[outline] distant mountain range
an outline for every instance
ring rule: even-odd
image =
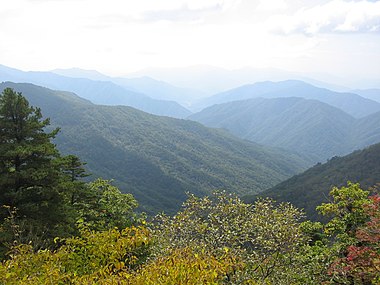
[[[193,66],[178,68],[164,68],[146,69],[128,75],[136,77],[147,76],[170,83],[180,87],[202,90],[210,95],[241,86],[269,80],[276,81],[291,79],[301,80],[312,85],[336,91],[345,92],[354,88],[379,88],[380,84],[379,78],[375,78],[369,79],[341,77],[326,73],[301,73],[272,68],[253,68],[249,67],[231,70],[207,65],[197,65]]]
[[[93,70],[85,70],[77,68],[67,69],[56,69],[49,72],[27,72],[0,65],[0,81],[10,81],[22,83],[31,83],[58,90],[70,91],[96,104],[111,105],[128,105],[152,114],[183,118],[191,114],[190,110],[194,112],[215,104],[245,99],[261,97],[265,98],[288,97],[299,97],[318,100],[338,108],[355,117],[362,117],[380,110],[379,93],[379,89],[355,90],[363,96],[347,92],[336,92],[328,89],[332,89],[341,91],[350,89],[341,86],[337,86],[301,76],[297,74],[274,69],[243,69],[231,71],[218,68],[202,67],[185,68],[176,71],[162,70],[156,74],[159,78],[165,78],[165,73],[170,74],[169,78],[177,78],[181,87],[174,86],[166,82],[154,79],[143,74],[134,74],[139,77],[125,78],[108,76]],[[299,78],[308,82],[297,80],[289,80],[277,82],[258,82],[266,78],[281,79],[292,77]],[[211,90],[224,90],[229,86],[241,86],[209,97]],[[194,84],[181,84],[181,80],[187,82],[193,82]],[[257,82],[255,84],[243,85],[248,82]],[[215,87],[209,88],[212,84]],[[326,88],[315,87],[321,86]]]
[[[380,111],[380,103],[360,96],[356,94],[350,93],[335,92],[327,89],[317,87],[299,80],[288,80],[284,81],[276,82],[269,81],[246,85],[220,93],[204,99],[199,102],[195,107],[200,110],[206,107],[218,104],[240,100],[255,98],[269,98],[292,97],[299,97],[307,99],[314,99],[338,108],[347,113],[357,118],[363,117],[376,112]]]
[[[159,71],[160,78],[176,78],[179,87],[145,76],[131,78],[111,77],[92,70],[72,69],[59,69],[48,72],[26,72],[0,65],[0,81],[13,81],[21,83],[4,82],[0,84],[0,89],[11,87],[23,93],[33,105],[41,107],[45,117],[51,117],[52,127],[61,127],[62,131],[55,140],[62,153],[74,153],[88,164],[88,168],[94,177],[100,176],[114,181],[123,191],[133,193],[140,203],[142,210],[152,213],[163,210],[173,214],[186,198],[186,191],[205,196],[217,188],[247,196],[251,200],[262,191],[270,188],[265,194],[282,201],[288,200],[305,209],[311,217],[316,217],[314,209],[327,194],[332,185],[342,185],[348,180],[359,181],[368,187],[378,179],[379,145],[339,158],[334,158],[380,142],[380,89],[358,89],[350,91],[344,87],[330,85],[307,78],[307,82],[296,80],[274,82],[268,81],[245,85],[205,98],[214,90],[244,82],[250,82],[269,77],[279,80],[289,74],[278,70],[246,70],[230,71],[200,67],[185,70],[185,76],[182,72]],[[332,157],[326,164],[319,164],[302,174],[281,182],[317,162],[323,162]],[[183,106],[202,111],[193,114]],[[341,93],[313,85],[329,87]],[[216,129],[211,129],[203,126],[197,122]],[[180,120],[169,117],[191,119]]]
[[[374,101],[376,101],[380,103],[380,89],[355,89],[357,90],[352,90],[352,92],[366,98],[370,99]]]
[[[286,201],[290,202],[297,207],[304,209],[308,217],[315,220],[323,218],[315,211],[316,206],[324,202],[329,202],[329,192],[333,186],[341,187],[349,181],[361,184],[362,188],[366,189],[380,182],[380,144],[376,144],[364,149],[356,151],[344,157],[335,157],[323,164],[318,164],[302,173],[294,176],[270,189],[259,194],[263,197],[271,197],[278,201]],[[257,196],[247,196],[243,199],[248,202],[255,200]]]
[[[156,80],[150,77],[144,76],[131,78],[115,77],[110,77],[93,70],[86,70],[75,68],[70,69],[56,69],[51,72],[68,77],[81,78],[85,78],[93,80],[107,81],[112,82],[125,88],[132,91],[142,93],[154,99],[175,101],[186,107],[191,105],[194,100],[207,96],[205,93],[199,90],[187,88],[182,88],[174,86],[163,81]]]
[[[0,84],[0,89],[10,87],[23,94],[32,105],[41,107],[44,117],[51,117],[52,127],[61,127],[61,131],[56,139],[57,146],[64,153],[77,155],[88,164],[88,169],[94,177],[101,176],[108,179],[114,179],[115,183],[124,191],[134,194],[140,203],[142,209],[150,213],[164,210],[173,214],[185,199],[187,191],[200,195],[205,195],[216,189],[222,189],[242,195],[260,192],[301,171],[309,163],[297,155],[283,150],[266,147],[236,138],[224,131],[207,128],[195,122],[151,115],[129,107],[96,105],[69,92],[56,91],[30,84],[20,84],[8,82]]]
[[[138,90],[132,92],[133,87],[128,88],[114,83],[109,80],[92,80],[87,78],[81,77],[80,78],[63,76],[52,72],[26,72],[0,65],[0,81],[11,81],[21,83],[31,83],[58,90],[70,91],[75,93],[81,97],[87,99],[96,104],[109,105],[124,105],[136,108],[152,114],[169,116],[179,118],[183,118],[192,113],[176,102],[154,99],[142,93]],[[83,72],[83,76],[88,75],[94,76],[95,72],[87,73]],[[101,75],[97,74],[98,78],[102,78]],[[151,86],[153,80],[149,80]],[[103,78],[107,79],[108,77]]]
[[[315,162],[323,162],[328,158],[337,155],[343,155],[372,144],[380,142],[380,112],[358,119],[334,107],[316,100],[311,100],[296,97],[278,98],[270,99],[260,98],[231,102],[212,106],[188,117],[211,127],[223,128],[240,137],[265,145],[284,148],[292,151],[296,151]]]

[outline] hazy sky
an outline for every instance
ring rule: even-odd
[[[0,7],[0,64],[27,70],[44,70],[75,67],[98,70],[113,75],[122,75],[142,69],[156,67],[180,67],[194,65],[210,65],[232,69],[244,67],[272,67],[289,70],[311,72],[328,72],[333,74],[380,78],[380,1],[310,0],[132,0],[2,0]]]

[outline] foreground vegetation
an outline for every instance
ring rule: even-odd
[[[246,204],[233,195],[221,191],[205,197],[189,195],[181,210],[173,216],[158,215],[148,223],[143,215],[135,213],[137,202],[131,195],[122,193],[109,181],[99,179],[89,183],[80,182],[85,175],[82,162],[75,156],[62,157],[50,141],[58,131],[44,132],[49,120],[43,120],[39,110],[29,106],[24,97],[7,88],[0,98],[1,149],[0,172],[1,201],[2,207],[0,227],[0,237],[3,260],[0,265],[0,284],[349,284],[380,284],[380,197],[360,188],[359,184],[350,183],[340,188],[332,188],[330,202],[321,205],[316,209],[329,220],[325,224],[307,221],[300,210],[287,203],[277,204],[269,199],[260,199],[251,204]]]
[[[0,266],[0,284],[223,284],[380,284],[380,196],[368,197],[368,192],[364,191],[356,184],[349,184],[349,187],[335,188],[332,192],[335,201],[320,206],[320,211],[332,215],[332,219],[325,225],[309,222],[300,222],[301,212],[288,204],[275,205],[269,200],[261,200],[252,205],[241,202],[238,198],[222,193],[216,193],[211,197],[198,198],[191,196],[178,214],[172,217],[159,216],[156,221],[148,225],[131,226],[123,229],[92,230],[85,226],[81,227],[77,236],[63,239],[55,239],[56,248],[34,250],[32,244],[15,244],[11,249],[7,258]]]

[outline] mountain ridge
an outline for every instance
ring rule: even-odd
[[[260,82],[245,85],[219,93],[198,102],[198,109],[202,109],[217,104],[246,99],[258,98],[259,97],[265,98],[300,97],[307,99],[315,99],[330,105],[336,107],[357,118],[364,117],[370,114],[380,111],[380,103],[360,96],[356,94],[344,92],[337,92],[329,90],[325,88],[320,88],[299,80],[286,80],[277,82],[269,81]]]
[[[30,71],[26,72],[4,66],[0,66],[0,81],[9,81],[23,83],[30,83],[58,90],[73,92],[83,98],[87,99],[96,104],[109,105],[127,105],[153,114],[164,115],[181,118],[188,116],[191,112],[184,107],[173,101],[168,101],[153,99],[144,94],[129,90],[112,82],[108,81],[91,80],[86,78],[73,78],[56,74],[51,72],[40,72]]]
[[[163,81],[154,79],[152,77],[146,76],[128,78],[120,77],[113,77],[105,75],[95,70],[85,70],[77,68],[73,68],[71,69],[58,69],[52,70],[52,72],[61,75],[71,77],[86,78],[94,80],[110,81],[131,91],[142,93],[154,99],[163,100],[176,101],[187,108],[190,107],[191,101],[195,98],[199,98],[207,96],[202,91],[194,89],[184,88],[178,87]]]

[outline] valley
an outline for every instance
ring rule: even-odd
[[[92,178],[100,176],[106,179],[111,179],[125,192],[132,193],[139,201],[141,209],[149,213],[164,211],[171,213],[178,209],[186,197],[186,192],[202,195],[210,194],[213,190],[220,189],[241,194],[257,193],[270,187],[306,168],[308,161],[296,154],[279,149],[267,147],[239,139],[221,130],[209,129],[195,122],[151,115],[129,107],[95,105],[71,93],[52,90],[30,84],[1,83],[0,88],[10,87],[26,96],[32,105],[39,106],[46,117],[50,117],[52,127],[59,127],[61,130],[55,141],[63,153],[76,155],[86,162],[88,171],[93,174]]]

